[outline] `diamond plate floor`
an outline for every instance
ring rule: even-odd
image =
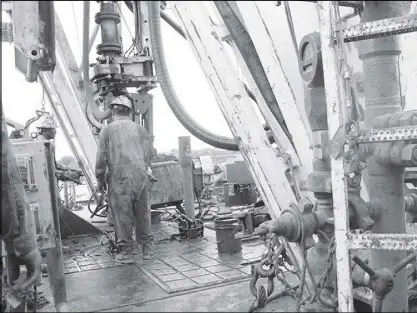
[[[261,256],[265,249],[260,242],[242,244],[242,252],[235,254],[218,255],[215,232],[205,228],[205,237],[200,239],[180,241],[171,237],[179,232],[172,224],[162,223],[153,227],[153,231],[155,247],[153,260],[143,261],[139,254],[135,256],[136,263],[129,265],[120,264],[114,261],[114,255],[108,252],[108,247],[100,244],[101,236],[82,236],[63,241],[64,264],[68,294],[68,306],[71,311],[92,311],[105,310],[140,302],[145,302],[178,294],[211,288],[225,288],[230,284],[241,282],[247,287],[250,271],[250,263]],[[53,301],[50,295],[49,284],[44,277],[45,282],[42,289],[51,303],[40,311],[53,311]]]

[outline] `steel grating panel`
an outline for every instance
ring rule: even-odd
[[[350,249],[366,249],[389,250],[417,250],[417,234],[348,234],[348,244]]]
[[[358,24],[351,27],[347,27],[343,29],[343,34],[344,42],[350,42],[363,40],[370,39],[387,36],[396,35],[417,31],[417,14],[411,14],[404,17],[400,17],[380,20]]]

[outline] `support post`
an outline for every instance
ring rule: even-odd
[[[67,297],[62,248],[61,238],[60,223],[58,200],[58,188],[55,176],[55,165],[53,161],[54,155],[49,144],[46,151],[47,157],[47,163],[49,178],[49,185],[51,193],[51,201],[55,228],[56,240],[56,246],[46,251],[46,256],[48,272],[48,276],[51,288],[55,306],[57,312],[67,312]]]
[[[349,218],[347,186],[344,171],[343,157],[335,158],[331,156],[331,170],[334,220],[336,249],[337,275],[338,312],[354,312],[353,299],[353,292],[350,271],[350,263],[349,248],[347,242],[347,233],[349,229]],[[323,64],[324,80],[327,109],[327,118],[329,138],[333,138],[342,123],[341,101],[342,95],[341,96],[342,89],[337,67],[337,56],[334,49],[332,34],[331,14],[332,2],[328,1],[318,1],[316,8],[318,13]]]
[[[189,136],[179,137],[179,159],[182,169],[182,175],[184,190],[184,207],[186,216],[195,221],[194,199],[193,176],[193,167],[191,151],[191,145]]]

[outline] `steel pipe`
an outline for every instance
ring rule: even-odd
[[[25,77],[26,81],[32,83],[30,82],[35,82],[38,74],[38,71],[37,60],[36,60],[29,58],[27,64],[27,71]]]
[[[28,57],[27,68],[25,77],[26,81],[31,82],[35,82],[38,74],[39,68],[37,63],[40,59],[42,56],[42,50],[37,48],[32,48],[30,55],[26,56]]]
[[[399,67],[399,56],[401,52],[397,36],[381,39],[371,39],[357,44],[360,58],[363,62],[365,89],[365,122],[366,128],[372,128],[372,121],[378,116],[402,111],[401,102],[401,91]],[[379,197],[382,201],[384,213],[374,226],[374,233],[392,233],[405,234],[405,209],[403,184],[404,180],[404,168],[378,164],[374,158],[368,158],[369,192],[370,198]],[[409,1],[377,1],[375,2],[367,2],[362,15],[361,23],[392,17],[402,16],[408,13],[410,6]],[[405,275],[400,273],[396,278],[395,283],[396,287],[384,302],[384,309],[388,311],[408,311],[407,293]],[[405,257],[405,252],[398,252],[372,251],[372,262],[374,268],[391,268],[398,260]]]
[[[373,125],[373,121],[379,116],[386,114],[394,114],[402,111],[402,97],[403,91],[401,90],[399,66],[399,57],[401,53],[398,36],[370,39],[357,43],[359,57],[363,62],[365,106],[365,128],[370,129]],[[368,156],[367,165],[369,180],[369,199],[375,199],[379,197],[383,213],[375,223],[373,234],[406,234],[405,221],[404,180],[404,168],[390,165],[379,164],[373,156]],[[410,1],[366,1],[361,18],[361,23],[402,16],[408,13],[410,9]],[[408,303],[406,273],[402,271],[396,275],[394,280],[395,288],[385,297],[383,311],[390,312],[408,312]],[[371,250],[371,266],[376,269],[383,268],[391,268],[400,260],[406,257],[406,251],[389,251]],[[390,144],[392,148],[395,144]],[[376,300],[374,295],[374,305]]]
[[[111,112],[108,108],[106,111],[100,111],[93,98],[92,93],[91,86],[89,78],[89,40],[89,34],[90,12],[90,1],[84,1],[83,24],[83,59],[84,61],[82,66],[83,72],[84,91],[88,108],[87,107],[87,112],[89,112],[89,108],[91,108],[91,112],[95,119],[100,120],[106,119],[111,116]]]

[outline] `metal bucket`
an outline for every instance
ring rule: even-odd
[[[161,213],[160,211],[152,210],[151,213],[151,225],[152,225],[160,224],[161,222],[161,218],[160,220]]]
[[[227,253],[231,254],[240,252],[242,250],[241,241],[240,239],[236,239],[235,235],[238,231],[238,227],[237,220],[232,218],[217,218],[213,220],[216,233],[218,253]]]

